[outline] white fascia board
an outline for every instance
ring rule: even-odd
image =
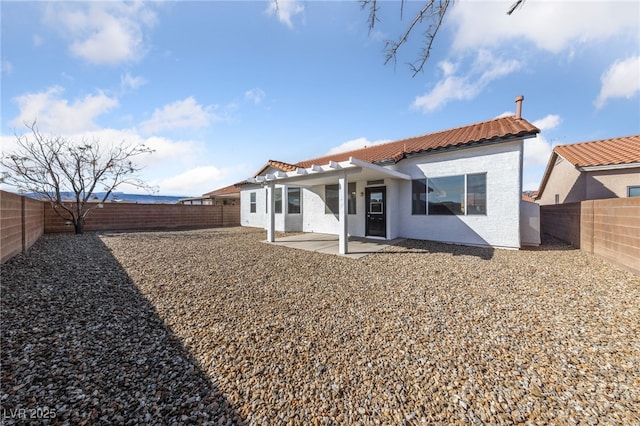
[[[640,163],[627,163],[625,164],[608,165],[594,166],[578,167],[577,169],[584,172],[597,171],[616,170],[634,168],[640,168]]]
[[[352,157],[350,157],[349,162],[351,165],[367,169],[387,175],[391,177],[406,180],[411,180],[411,176],[374,164]]]

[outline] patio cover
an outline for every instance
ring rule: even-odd
[[[310,186],[332,184],[337,181],[339,186],[339,254],[348,254],[347,218],[348,214],[348,177],[357,175],[359,180],[371,180],[387,177],[406,180],[411,180],[411,176],[349,156],[347,161],[339,162],[330,161],[327,165],[313,165],[307,168],[298,168],[294,171],[287,172],[281,171],[248,179],[249,182],[261,184],[267,188],[267,212],[268,216],[267,227],[267,242],[275,242],[275,205],[274,188],[275,184],[284,184],[300,186]]]

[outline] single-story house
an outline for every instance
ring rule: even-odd
[[[582,201],[586,200],[640,196],[640,135],[629,136],[556,146],[553,150],[542,179],[535,201],[541,205],[558,204]]]
[[[470,125],[290,164],[271,160],[241,187],[241,225],[266,228],[268,241],[274,241],[276,231],[296,231],[335,234],[339,235],[339,253],[348,253],[348,236],[390,239],[401,237],[470,245],[512,248],[520,248],[523,243],[521,235],[523,141],[536,135],[540,130],[521,117],[521,97],[517,97],[517,114]]]

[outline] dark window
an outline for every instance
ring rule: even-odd
[[[426,205],[427,201],[426,186],[426,179],[418,179],[412,181],[412,215],[426,215]]]
[[[250,195],[250,213],[256,213],[256,192],[251,192]]]
[[[300,188],[290,187],[292,188],[287,188],[287,214],[299,214],[301,211],[301,192]]]
[[[467,204],[466,211],[468,215],[486,215],[486,173],[482,173],[478,174],[471,174],[467,175]]]
[[[464,174],[457,176],[453,176],[428,179],[428,215],[464,215]]]
[[[277,215],[278,214],[282,213],[282,192],[283,194],[282,188],[275,188],[274,194],[275,202],[275,206],[274,211]]]
[[[339,214],[339,184],[334,184],[332,185],[325,185],[325,213],[337,215]],[[356,182],[348,183],[348,214],[356,214],[356,202],[357,198],[356,187]]]

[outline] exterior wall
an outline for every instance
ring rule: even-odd
[[[540,206],[534,202],[521,201],[521,211],[520,232],[521,244],[524,246],[537,246],[541,244],[540,221]]]
[[[598,171],[584,172],[586,175],[585,179],[586,193],[585,199],[589,200],[611,198],[627,198],[627,187],[640,185],[640,168],[634,168],[632,169],[623,169],[604,171]]]
[[[24,252],[30,248],[44,232],[44,202],[4,191],[0,191],[0,210],[2,213],[0,216],[0,263],[3,263],[19,253]]]
[[[543,192],[537,203],[541,205],[550,205],[555,204],[555,194],[559,196],[559,203],[569,203],[585,200],[585,191],[584,182],[579,171],[569,162],[558,156]]]
[[[569,162],[558,156],[557,160],[548,179],[546,186],[540,198],[537,202],[541,205],[550,205],[555,204],[555,195],[558,194],[559,203],[569,203],[595,199],[620,198],[627,198],[627,186],[640,185],[640,168],[594,171],[580,172]]]
[[[556,237],[570,243],[575,247],[588,252],[597,254],[608,260],[640,275],[640,218],[640,196],[631,198],[618,198],[598,200],[590,200],[577,203],[541,206],[541,216],[542,232]]]
[[[103,208],[97,208],[88,215],[85,225],[85,231],[117,231],[129,230],[190,229],[239,225],[239,206],[230,206],[162,204],[108,203],[104,203]],[[73,232],[73,226],[67,224],[65,220],[59,217],[51,207],[47,204],[45,208],[45,233],[68,232]]]
[[[248,186],[247,184],[241,191],[240,200],[240,224],[244,226],[262,228],[266,228],[267,224],[267,201],[266,188],[259,185]],[[307,201],[307,192],[303,187],[301,193],[301,214],[289,214],[287,207],[287,186],[281,185],[275,185],[275,188],[281,188],[283,192],[283,213],[275,214],[275,230],[290,232],[303,231],[303,226],[304,216],[309,208],[306,207]],[[250,213],[250,193],[256,192],[256,213]],[[292,187],[298,187],[293,184]]]
[[[445,216],[411,215],[411,181],[403,181],[400,185],[398,210],[399,214],[399,237],[465,244],[511,248],[520,248],[520,217],[522,140],[511,142],[465,149],[447,153],[426,155],[403,160],[397,165],[396,170],[409,175],[414,179],[431,178],[474,173],[487,173],[487,215]]]

